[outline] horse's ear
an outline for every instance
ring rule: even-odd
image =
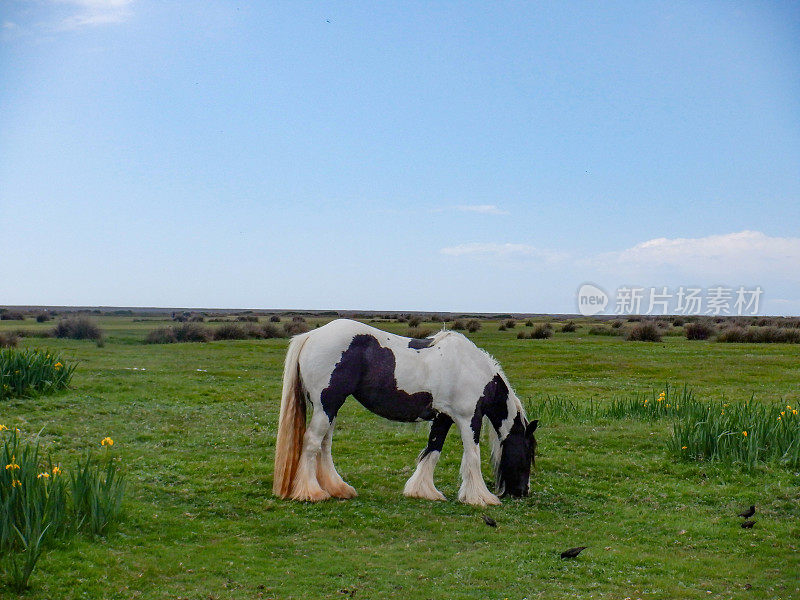
[[[527,426],[525,432],[526,437],[532,437],[534,433],[538,426],[538,419],[531,421]]]

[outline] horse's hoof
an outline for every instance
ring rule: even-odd
[[[447,499],[440,491],[434,488],[433,490],[421,491],[404,491],[404,496],[411,498],[417,498],[426,500],[439,501],[446,501]]]
[[[315,489],[297,490],[292,495],[292,500],[304,502],[316,502],[323,501],[331,497],[330,493],[320,488]]]
[[[475,506],[500,505],[502,504],[499,498],[493,494],[489,493],[488,495],[483,495],[471,497],[460,497],[459,500],[463,503]]]
[[[343,483],[334,490],[329,490],[331,496],[336,498],[343,499],[351,499],[357,497],[358,494],[354,488],[348,484]]]

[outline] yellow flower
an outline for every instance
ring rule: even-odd
[[[747,437],[748,434],[747,431],[744,431],[742,432],[743,436]]]
[[[687,446],[682,446],[682,450],[688,449],[687,448]]]
[[[5,425],[1,424],[0,425],[0,431],[8,430],[8,429]]]
[[[51,475],[47,472],[43,472],[39,474],[38,473],[37,478],[49,478],[50,476]]]
[[[785,411],[781,411],[780,415],[782,416],[785,415]]]
[[[62,470],[57,466],[54,466],[52,469],[52,474],[55,476],[61,474]]]
[[[777,420],[780,421],[781,419],[780,415],[779,417],[778,415]]]
[[[16,465],[15,456],[12,455],[12,459],[11,463],[6,465],[5,468],[7,470],[18,470],[21,468],[20,467],[17,463]]]
[[[666,404],[666,407],[669,408],[670,406],[670,404]]]
[[[792,412],[793,415],[797,415],[798,414],[798,410],[796,409],[795,408]]]
[[[104,446],[112,446],[114,443],[113,439],[110,438],[110,437],[106,437],[101,440],[101,445]]]
[[[58,362],[53,366],[57,369],[59,369],[63,366],[61,362]]]
[[[12,480],[12,486],[14,487],[18,487],[22,485],[22,482],[16,479]]]

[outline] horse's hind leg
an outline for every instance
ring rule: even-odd
[[[332,455],[332,438],[335,426],[335,417],[330,423],[327,431],[322,441],[321,452],[318,454],[316,475],[320,486],[333,497],[348,499],[358,496],[356,490],[345,482],[338,473],[333,462]]]
[[[478,443],[480,432],[480,422],[479,420],[475,431],[469,420],[458,423],[464,447],[464,451],[461,466],[462,483],[460,488],[458,497],[461,502],[473,505],[501,505],[499,498],[488,489],[483,478],[481,467],[480,451]]]
[[[436,488],[433,479],[433,473],[440,456],[444,441],[449,430],[453,423],[452,418],[440,412],[432,422],[427,446],[419,456],[415,472],[407,482],[404,488],[404,496],[433,500],[446,500],[445,496]]]
[[[330,493],[321,487],[317,477],[317,463],[322,447],[322,443],[330,425],[327,415],[315,404],[313,414],[304,435],[303,446],[297,470],[295,474],[291,498],[300,501],[321,501],[330,497]]]

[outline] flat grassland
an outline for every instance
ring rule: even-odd
[[[271,496],[273,448],[286,339],[143,345],[145,332],[167,324],[157,319],[135,323],[129,316],[98,319],[107,336],[104,348],[89,341],[23,338],[19,346],[48,348],[80,362],[70,391],[52,396],[0,403],[0,422],[32,436],[39,432],[44,446],[68,470],[87,447],[110,435],[128,478],[125,520],[109,537],[94,542],[82,537],[46,552],[31,580],[30,599],[61,598],[438,598],[800,598],[800,472],[771,464],[749,471],[719,464],[674,462],[664,451],[671,423],[633,419],[553,422],[543,419],[537,434],[539,449],[530,497],[483,510],[456,503],[461,443],[454,431],[447,441],[435,478],[448,503],[405,499],[401,491],[427,438],[428,424],[394,424],[372,415],[351,398],[339,414],[333,454],[339,471],[361,494],[354,500],[301,505]],[[498,331],[498,323],[487,323],[470,337],[500,361],[520,397],[528,404],[551,395],[580,403],[606,401],[686,384],[703,400],[800,402],[800,345],[713,343],[668,336],[658,343],[627,342],[617,337],[587,335],[587,327],[546,340],[516,340],[517,329]],[[753,530],[740,529],[736,514],[751,504],[759,506]],[[589,547],[577,560],[560,560],[560,551],[577,545]],[[53,327],[28,321],[1,323],[0,330]],[[376,326],[403,334],[407,325],[377,322]],[[496,530],[483,524],[481,514],[491,515],[498,523]],[[485,476],[489,479],[488,448],[484,443]]]

